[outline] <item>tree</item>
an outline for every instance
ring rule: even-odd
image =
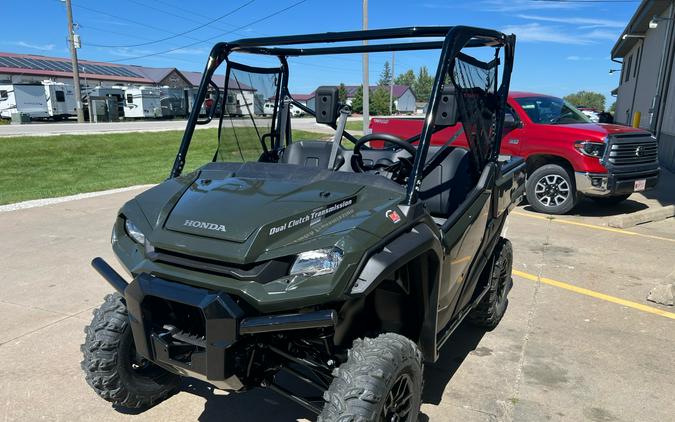
[[[398,85],[405,85],[410,87],[414,87],[416,81],[416,77],[414,71],[410,69],[396,77],[394,83]]]
[[[383,87],[377,87],[371,90],[369,97],[369,113],[372,115],[384,115],[389,113],[389,92],[387,88]],[[356,113],[363,113],[363,90],[361,86],[359,86],[352,100],[352,111]]]
[[[385,61],[384,66],[379,78],[378,85],[383,86],[387,86],[391,84],[392,78],[392,71],[390,65],[388,61]]]
[[[373,115],[385,115],[389,113],[389,89],[383,86],[379,86],[372,90],[369,98],[370,112]]]
[[[352,111],[359,114],[363,112],[363,90],[362,86],[359,86],[356,91],[351,104]]]
[[[338,93],[339,101],[341,104],[345,104],[347,100],[347,91],[344,83],[340,83],[339,87],[338,88]]]
[[[432,76],[430,75],[426,66],[422,66],[419,71],[413,89],[416,95],[417,101],[425,102],[429,100],[434,80]]]
[[[613,116],[616,112],[616,101],[614,101],[610,107],[609,111]]]
[[[591,91],[581,91],[565,96],[564,99],[568,102],[577,107],[583,106],[584,107],[589,107],[601,111],[605,111],[605,104],[606,100],[604,95],[600,93]]]

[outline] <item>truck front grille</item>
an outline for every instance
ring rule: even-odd
[[[652,163],[658,161],[658,147],[656,141],[653,137],[640,134],[635,135],[627,135],[616,137],[611,141],[607,157],[608,162],[616,166],[621,166]]]

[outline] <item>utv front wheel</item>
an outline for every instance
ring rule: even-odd
[[[91,324],[85,328],[86,337],[81,349],[84,356],[81,366],[85,373],[86,381],[100,397],[120,407],[140,409],[152,406],[168,397],[179,385],[180,377],[161,368],[144,359],[136,352],[126,307],[121,296],[115,293],[106,296],[105,301],[100,308],[94,311],[94,317]]]
[[[421,404],[422,384],[422,355],[415,343],[405,337],[390,332],[374,338],[356,339],[349,353],[348,360],[333,372],[334,380],[324,395],[326,404],[318,420],[322,422],[353,421],[390,421],[413,422],[417,420]]]
[[[507,295],[512,286],[512,247],[510,241],[504,238],[500,238],[493,253],[494,264],[486,269],[480,277],[489,277],[488,281],[490,288],[481,301],[468,315],[468,321],[475,325],[489,329],[494,329],[500,322],[506,310],[508,303]]]

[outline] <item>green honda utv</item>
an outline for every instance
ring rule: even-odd
[[[91,264],[117,292],[107,296],[87,329],[82,366],[88,383],[101,397],[119,407],[138,408],[153,406],[179,389],[181,377],[194,377],[220,389],[237,392],[266,387],[305,407],[323,421],[417,421],[422,399],[423,363],[437,361],[440,349],[464,319],[490,329],[498,324],[506,310],[511,281],[512,250],[509,241],[500,236],[508,214],[523,193],[525,174],[523,159],[499,155],[504,113],[513,61],[515,37],[486,29],[457,26],[402,28],[247,39],[215,45],[210,54],[194,104],[201,105],[208,98],[219,107],[193,108],[169,178],[126,203],[119,211],[112,233],[112,248],[128,275],[124,278],[99,257]],[[345,128],[351,106],[336,85],[316,88],[313,101],[297,102],[289,90],[290,68],[331,74],[331,64],[349,54],[360,71],[360,55],[406,51],[421,55],[436,52],[438,63],[421,133],[404,140],[388,133],[352,134]],[[314,127],[325,127],[325,139],[293,141],[292,107],[314,118],[301,121]],[[220,108],[218,134],[206,156],[203,138],[191,143],[196,125],[210,122]],[[468,140],[469,149],[452,146],[456,135],[441,144],[430,142],[433,134],[457,124]],[[299,66],[303,58],[323,56],[315,70]],[[227,112],[227,97],[238,102],[237,118]],[[285,380],[309,389],[316,394],[302,394]]]

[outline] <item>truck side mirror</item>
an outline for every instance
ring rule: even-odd
[[[507,111],[504,115],[504,119],[503,126],[504,133],[507,133],[517,128],[521,127],[521,122],[515,118],[515,117],[512,113]]]
[[[440,102],[436,116],[434,121],[435,125],[444,126],[454,126],[457,122],[457,99],[454,86],[451,84],[446,84],[441,91]]]
[[[209,81],[209,88],[206,96],[204,102],[206,117],[198,119],[196,123],[200,125],[207,124],[212,121],[216,111],[219,107],[220,91],[218,87],[213,81]],[[215,99],[211,96],[215,91]],[[201,107],[201,105],[194,105],[197,107]]]
[[[338,101],[339,102],[338,88],[335,86],[320,86],[316,91],[315,105],[316,121],[317,123],[326,124],[333,126],[337,120],[339,109]]]

